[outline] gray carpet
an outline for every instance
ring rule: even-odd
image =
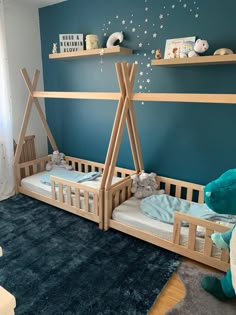
[[[41,202],[22,195],[18,195],[0,202],[0,242],[4,254],[0,261],[0,284],[15,296],[17,304],[15,315],[143,315],[147,313],[159,293],[179,264],[181,256],[113,230],[105,232],[98,229],[97,224]]]
[[[224,274],[219,272],[213,273],[197,267],[187,262],[182,262],[177,271],[178,274],[185,286],[186,293],[184,299],[167,312],[166,315],[236,315],[236,299],[225,302],[218,301],[218,300],[203,290],[200,285],[200,281],[204,275],[214,275],[219,278]]]

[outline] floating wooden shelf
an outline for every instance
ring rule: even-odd
[[[74,59],[82,57],[90,56],[95,55],[101,55],[102,49],[103,51],[103,56],[105,56],[109,54],[113,54],[128,55],[132,54],[132,50],[128,48],[117,46],[115,46],[111,48],[103,48],[87,50],[83,50],[75,52],[58,53],[54,54],[49,54],[49,59]]]
[[[156,66],[168,66],[172,67],[181,66],[206,65],[223,64],[227,64],[236,63],[236,54],[232,54],[230,55],[202,56],[187,58],[166,59],[156,59],[151,61],[151,65]]]

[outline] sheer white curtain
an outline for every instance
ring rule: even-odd
[[[10,90],[9,74],[7,53],[6,42],[5,21],[4,14],[4,1],[0,0],[0,201],[7,198],[14,194],[14,181],[13,160],[14,156],[13,149],[12,120],[12,108]]]

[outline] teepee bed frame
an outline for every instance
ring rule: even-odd
[[[171,239],[166,239],[143,229],[136,227],[130,223],[115,219],[113,215],[119,207],[132,198],[131,190],[132,182],[131,178],[126,178],[123,182],[117,183],[111,187],[110,185],[112,178],[112,167],[107,178],[107,185],[105,188],[105,202],[104,225],[105,230],[112,228],[172,251],[220,270],[225,271],[229,268],[229,255],[227,251],[219,249],[217,255],[215,255],[216,247],[213,243],[210,236],[214,232],[218,232],[222,233],[229,228],[217,223],[195,217],[175,211],[174,214],[174,221]],[[131,76],[128,69],[132,69],[132,75],[136,72],[137,65],[133,64],[132,66],[125,63],[121,64],[126,93],[126,97],[120,119],[117,136],[113,151],[113,165],[115,165],[120,144],[125,120],[128,112],[134,110],[133,101],[145,101],[209,103],[213,103],[236,104],[236,95],[230,94],[191,94],[157,93],[133,93],[132,90],[135,76]],[[204,203],[203,196],[202,185],[187,182],[165,177],[157,176],[156,179],[160,189],[165,189],[165,193],[183,199],[200,203]],[[181,222],[185,221],[189,223],[187,241],[183,245],[181,240],[183,236]],[[199,237],[197,231],[200,226],[204,232],[204,237],[201,237],[202,247],[198,250]],[[134,132],[136,138],[134,141],[138,141],[138,134]],[[156,225],[158,228],[158,221],[154,219]],[[141,155],[137,158],[142,160]],[[130,210],[127,206],[127,212]],[[138,154],[142,154],[139,150]]]
[[[15,170],[17,191],[98,223],[100,228],[108,229],[112,228],[195,260],[223,271],[227,270],[229,266],[229,256],[227,250],[221,250],[215,257],[214,252],[214,245],[211,240],[210,235],[214,232],[223,232],[227,230],[225,226],[175,211],[171,241],[148,231],[114,219],[113,214],[119,206],[132,199],[131,187],[132,183],[131,175],[144,169],[136,122],[133,101],[183,102],[215,103],[236,104],[236,95],[230,94],[192,94],[148,93],[132,93],[137,68],[136,64],[131,65],[127,63],[116,63],[116,70],[120,91],[119,93],[79,92],[35,92],[38,79],[39,71],[36,71],[31,84],[26,69],[21,71],[29,91],[29,96],[15,156]],[[104,164],[84,160],[77,158],[66,156],[66,161],[76,170],[86,172],[99,170],[102,174],[101,184],[98,189],[90,188],[80,183],[74,183],[51,175],[52,196],[48,197],[21,186],[23,177],[29,177],[45,170],[45,166],[49,159],[48,156],[25,162],[20,162],[21,153],[32,105],[34,103],[47,133],[48,138],[54,151],[58,149],[39,104],[38,98],[60,98],[118,100],[118,104],[105,162]],[[157,176],[156,180],[160,187],[167,193],[186,200],[203,203],[202,185],[182,181],[165,177]],[[134,170],[130,170],[116,167],[118,154],[125,123],[127,127],[134,163]],[[187,242],[182,245],[182,220],[189,223]],[[201,251],[196,246],[199,240],[197,232],[198,227],[202,227],[205,232]],[[89,203],[93,198],[93,211],[89,211]],[[122,177],[119,181],[113,183],[113,176]],[[56,192],[56,182],[59,186]],[[158,226],[157,220],[154,225]]]
[[[106,183],[107,177],[111,167],[113,170],[113,177],[119,177],[119,181],[123,181],[125,177],[141,171],[142,167],[142,161],[137,160],[137,151],[140,152],[140,148],[139,144],[135,139],[134,131],[136,122],[133,113],[129,112],[127,119],[127,124],[136,170],[125,169],[114,165],[112,159],[112,152],[114,144],[116,140],[119,126],[120,117],[125,99],[125,90],[122,73],[121,64],[116,64],[116,70],[120,91],[119,93],[89,92],[50,92],[36,91],[36,87],[40,71],[36,70],[31,84],[27,71],[22,68],[22,74],[29,92],[28,100],[18,142],[16,149],[14,162],[17,192],[24,194],[47,203],[98,223],[102,230],[104,220],[103,216],[104,212],[104,190]],[[77,183],[54,176],[50,176],[51,186],[51,191],[50,196],[44,194],[26,187],[22,184],[25,178],[30,178],[45,171],[46,163],[50,160],[49,156],[22,162],[22,152],[25,148],[25,136],[33,103],[35,105],[44,127],[53,150],[59,150],[52,135],[41,107],[38,98],[54,98],[77,99],[88,99],[117,100],[118,104],[105,163],[100,163],[68,156],[64,156],[67,163],[72,166],[73,170],[86,173],[96,171],[102,174],[101,180],[98,188],[94,188],[81,183]],[[112,181],[110,185],[112,187]]]

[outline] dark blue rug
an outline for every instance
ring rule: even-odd
[[[0,258],[0,284],[15,296],[17,302],[16,315],[91,315],[111,315],[115,314],[136,315],[146,314],[171,275],[176,269],[180,261],[180,256],[137,239],[113,230],[105,232],[100,230],[96,224],[41,202],[22,195],[17,195],[7,200],[0,202],[0,244],[3,249],[4,256]]]

